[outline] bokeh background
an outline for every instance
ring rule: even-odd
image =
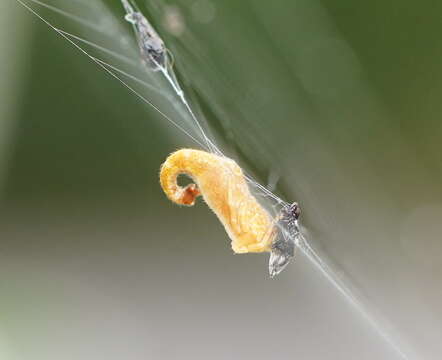
[[[181,147],[196,145],[14,0],[2,0],[0,8],[0,358],[9,360],[88,359],[439,359],[441,355],[442,193],[441,135],[442,55],[442,2],[389,1],[245,0],[189,0],[139,2],[175,55],[177,74],[195,109],[220,147],[265,185],[269,178],[278,180],[276,192],[287,201],[300,201],[308,239],[379,325],[375,327],[301,254],[278,278],[270,280],[267,274],[267,255],[234,256],[222,226],[202,202],[193,208],[179,208],[166,200],[158,183],[159,166],[169,153]],[[106,4],[124,26],[119,2],[108,0]],[[173,106],[146,91],[145,95],[167,112]],[[184,124],[186,118],[178,108],[173,119]],[[67,2],[60,0],[51,3],[62,9]],[[59,16],[59,26],[73,25]]]

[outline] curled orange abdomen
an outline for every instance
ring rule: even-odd
[[[192,206],[199,195],[203,197],[205,201],[218,217],[224,226],[232,242],[232,248],[235,253],[262,252],[271,251],[271,245],[275,235],[271,216],[257,201],[250,191],[241,168],[231,159],[202,151],[190,149],[182,149],[170,155],[161,167],[160,178],[161,185],[168,198],[178,204]],[[194,183],[181,187],[177,182],[177,177],[182,173],[193,179]]]

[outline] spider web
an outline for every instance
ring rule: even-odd
[[[113,10],[99,1],[90,2],[85,0],[63,1],[16,0],[44,22],[125,87],[142,101],[153,108],[166,120],[185,134],[198,146],[207,151],[223,156],[215,134],[210,130],[209,123],[196,103],[192,103],[192,107],[176,81],[176,76],[171,68],[158,72],[147,71],[140,59],[139,48],[129,25],[122,21],[125,15],[121,8]],[[297,245],[306,256],[333,285],[360,313],[373,327],[386,342],[404,359],[408,358],[385,330],[378,320],[367,311],[364,305],[332,270],[305,238],[301,237]],[[249,186],[258,199],[275,217],[287,203],[247,174]],[[232,125],[226,120],[225,129]]]

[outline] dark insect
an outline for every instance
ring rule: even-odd
[[[131,5],[128,0],[121,0],[126,12],[125,19],[132,24],[134,29],[142,57],[144,63],[152,70],[157,71],[161,69],[161,68],[166,69],[168,64],[168,53],[163,41],[142,13],[137,9],[135,4]]]
[[[280,273],[288,264],[295,253],[295,248],[300,236],[300,230],[298,220],[301,213],[301,209],[295,201],[294,203],[284,206],[281,210],[276,220],[277,234],[271,246],[271,253],[269,261],[269,272],[271,277],[273,277]]]

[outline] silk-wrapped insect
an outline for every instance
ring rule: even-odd
[[[137,5],[130,0],[121,0],[123,6],[126,12],[125,19],[133,25],[134,30],[140,51],[142,59],[146,66],[154,71],[158,71],[162,69],[167,69],[170,62],[169,53],[163,41],[152,26],[138,8]]]

